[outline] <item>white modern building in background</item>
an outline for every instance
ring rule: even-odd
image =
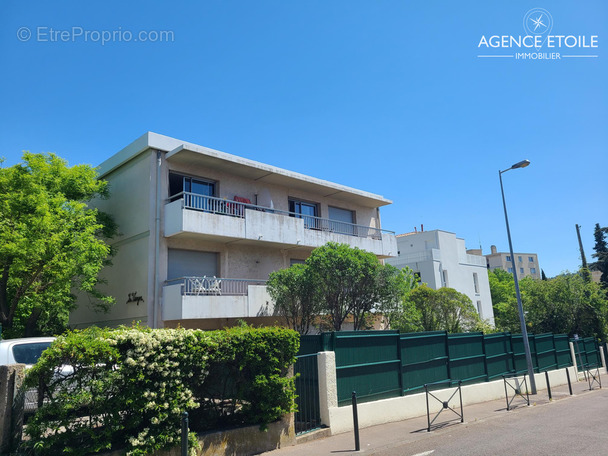
[[[139,321],[152,327],[176,327],[215,329],[234,324],[239,318],[255,325],[277,323],[264,282],[271,272],[305,260],[313,249],[332,241],[373,252],[379,259],[397,255],[397,243],[395,234],[381,229],[379,208],[392,202],[381,196],[282,169],[154,133],[147,133],[99,165],[100,177],[109,182],[111,198],[95,202],[99,209],[114,216],[122,235],[111,243],[118,249],[112,265],[100,274],[108,283],[99,290],[116,298],[116,304],[108,314],[95,313],[90,308],[85,297],[80,297],[78,309],[71,315],[70,322],[75,328],[92,325],[115,326]]]
[[[420,280],[431,288],[436,289],[443,287],[453,288],[469,297],[482,318],[494,325],[494,317],[485,257],[480,255],[474,255],[467,253],[464,239],[459,238],[453,233],[440,230],[433,230],[397,235],[398,254],[396,258],[387,259],[386,262],[400,268],[407,266],[420,275]]]

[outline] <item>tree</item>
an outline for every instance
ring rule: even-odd
[[[464,294],[459,292],[452,288],[443,287],[437,290],[433,290],[426,285],[422,285],[414,290],[410,294],[410,298],[420,313],[420,322],[422,331],[431,331],[444,330],[450,333],[456,333],[477,330],[481,328],[483,324],[469,297]]]
[[[267,283],[267,289],[275,304],[275,310],[277,314],[285,318],[287,325],[302,335],[308,334],[313,327],[314,321],[322,310],[317,290],[308,268],[302,264],[294,264],[289,268],[272,272]]]
[[[600,283],[601,283],[603,287],[608,287],[608,245],[605,238],[608,231],[608,227],[600,227],[599,223],[596,223],[594,231],[595,244],[594,247],[595,253],[591,255],[598,260],[592,265],[595,270],[601,271]]]
[[[6,168],[0,168],[0,319],[4,336],[13,337],[60,333],[67,327],[69,312],[75,308],[75,297],[71,290],[80,290],[91,297],[93,308],[106,311],[114,300],[98,292],[95,287],[99,283],[98,272],[107,263],[112,251],[105,241],[116,233],[116,227],[110,217],[88,207],[87,202],[96,197],[108,197],[107,183],[96,179],[96,171],[88,165],[68,166],[65,161],[53,154],[33,154],[25,152],[22,163]]]
[[[595,282],[587,282],[582,275],[566,273],[547,280],[536,280],[526,276],[519,283],[528,331],[535,333],[545,332],[575,334],[598,337],[604,340],[607,334],[608,304],[605,292]],[[502,331],[521,332],[513,279],[512,275],[497,269],[488,273],[495,317],[496,327]]]
[[[383,273],[389,277],[385,280],[392,282],[389,286],[380,287],[385,290],[392,290],[393,294],[381,300],[377,309],[382,315],[388,328],[400,330],[404,332],[414,332],[420,330],[420,316],[418,311],[409,298],[411,291],[419,286],[419,284],[413,270],[406,266],[400,270],[387,264],[383,269]]]

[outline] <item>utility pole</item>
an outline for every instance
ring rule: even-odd
[[[580,233],[580,227],[577,223],[575,226],[576,228],[578,240],[582,263],[582,275],[584,280],[588,282],[590,281],[590,276],[586,259],[584,251]]]

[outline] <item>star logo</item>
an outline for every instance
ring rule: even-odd
[[[531,20],[534,24],[534,29],[535,33],[537,31],[539,27],[547,27],[543,21],[543,15],[541,14],[535,19],[531,17],[528,19]]]

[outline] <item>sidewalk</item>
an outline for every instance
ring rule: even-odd
[[[372,454],[377,451],[387,449],[407,443],[421,440],[442,433],[456,433],[461,429],[473,426],[479,422],[501,418],[508,419],[529,410],[524,399],[518,396],[512,401],[509,412],[506,408],[506,399],[498,400],[466,406],[463,411],[464,423],[460,423],[460,418],[449,410],[444,410],[434,423],[431,433],[427,432],[427,415],[419,417],[392,423],[360,429],[360,452],[355,452],[354,433],[350,432],[310,441],[264,453],[264,456],[282,456],[343,455],[367,453]],[[584,381],[572,382],[573,397],[569,395],[568,384],[552,388],[552,401],[548,397],[548,393],[544,383],[537,385],[540,389],[536,395],[530,397],[530,408],[541,406],[551,406],[552,402],[566,400],[574,400],[578,397],[600,391],[597,384],[593,385],[594,389],[590,391],[588,383]],[[459,405],[457,401],[449,406],[453,406],[459,413]],[[431,409],[431,420],[438,411]],[[450,422],[442,425],[446,421]]]

